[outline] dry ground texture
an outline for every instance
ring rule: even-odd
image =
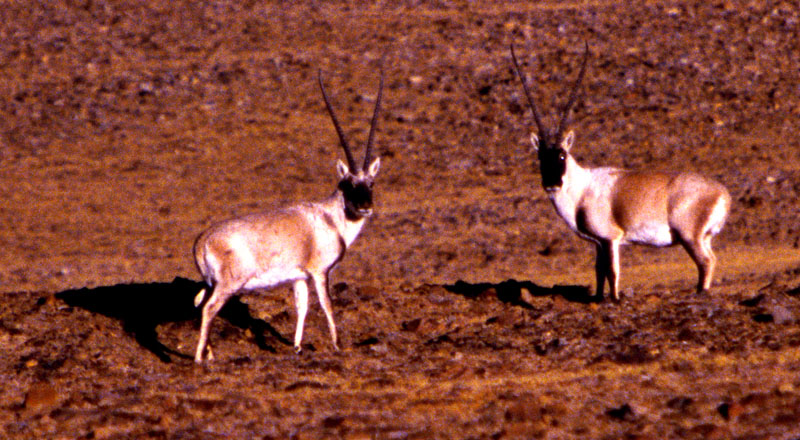
[[[800,12],[795,2],[767,1],[378,2],[94,1],[0,2],[0,193],[0,284],[4,293],[0,316],[0,427],[3,438],[697,438],[800,439],[800,85]],[[191,362],[199,321],[191,300],[200,287],[190,252],[195,236],[213,222],[289,201],[327,196],[335,184],[335,161],[342,156],[314,79],[322,68],[351,142],[363,146],[376,88],[380,56],[387,50],[386,85],[375,149],[384,161],[376,186],[377,212],[333,276],[335,312],[342,340],[340,353],[331,349],[324,318],[315,302],[307,321],[304,354],[295,355],[290,345],[295,316],[287,287],[233,300],[211,327],[217,360],[202,368]],[[552,115],[577,67],[585,40],[592,50],[582,99],[575,111],[576,157],[584,164],[699,171],[726,184],[735,200],[728,224],[715,241],[721,263],[711,294],[695,296],[696,269],[683,249],[624,248],[621,304],[589,302],[586,288],[593,283],[593,247],[570,233],[545,197],[527,142],[531,117],[511,67],[508,44],[514,41],[543,110]]]

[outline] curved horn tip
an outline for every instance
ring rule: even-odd
[[[352,170],[356,170],[356,165],[343,131],[328,96],[324,86],[321,69],[319,69],[318,76],[319,84],[326,107],[329,113],[340,141],[341,146],[344,151],[347,161],[348,167]]]
[[[531,109],[534,121],[535,122],[540,136],[545,142],[549,137],[549,133],[545,128],[540,116],[529,88],[521,71],[514,49],[513,42],[510,43],[510,48],[513,64],[522,86],[529,105]]]
[[[589,52],[588,49],[588,42],[584,39],[585,49],[584,56],[582,61],[580,70],[576,79],[571,89],[569,97],[562,110],[561,116],[555,136],[557,143],[561,140],[565,128],[568,122],[570,112],[575,103],[578,96],[578,91],[583,80],[587,64]]]
[[[384,79],[383,60],[382,58],[380,72],[379,88],[377,93],[375,106],[370,124],[370,128],[366,145],[363,165],[362,168],[365,172],[370,165],[372,148],[376,126],[377,126],[378,117],[382,98],[382,92],[384,84]]]

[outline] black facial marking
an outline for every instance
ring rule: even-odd
[[[542,180],[542,184],[544,188],[561,187],[563,183],[562,179],[566,171],[566,165],[567,151],[560,147],[554,147],[540,142],[540,147],[538,150],[538,155]]]
[[[351,178],[345,178],[339,182],[338,188],[342,191],[345,204],[345,214],[349,220],[357,220],[364,216],[363,212],[372,209],[373,202],[372,197],[372,182],[363,180],[361,181],[355,181]]]

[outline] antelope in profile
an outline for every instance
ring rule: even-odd
[[[525,92],[538,132],[531,134],[530,140],[538,155],[543,187],[559,215],[578,236],[596,244],[596,298],[601,301],[606,279],[614,299],[619,302],[619,245],[632,243],[662,247],[680,243],[696,263],[699,273],[697,293],[705,292],[710,288],[716,261],[711,245],[712,237],[720,232],[728,214],[731,198],[726,188],[719,183],[696,174],[687,172],[673,173],[650,171],[632,171],[609,167],[584,168],[569,154],[575,137],[571,130],[564,135],[569,113],[576,100],[577,92],[584,75],[589,52],[587,43],[580,71],[561,114],[556,130],[551,132],[544,127],[511,45],[512,60]]]
[[[380,158],[371,159],[371,150],[380,107],[383,84],[383,69],[366,146],[363,166],[357,166],[323,84],[322,71],[318,73],[319,86],[345,154],[347,164],[339,160],[336,167],[339,181],[334,193],[322,201],[299,203],[282,209],[253,214],[228,220],[212,226],[198,237],[194,246],[195,262],[211,292],[202,310],[202,321],[195,359],[197,363],[213,359],[213,353],[207,343],[211,321],[230,297],[240,292],[292,283],[297,317],[294,345],[295,351],[300,352],[305,317],[308,309],[309,281],[313,282],[319,301],[326,316],[334,348],[338,350],[337,334],[328,292],[330,272],[343,257],[346,250],[354,241],[372,212],[373,183],[380,166]],[[195,307],[203,303],[207,289],[202,289],[195,299]]]

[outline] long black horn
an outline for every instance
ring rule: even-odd
[[[518,76],[521,82],[534,118],[538,131],[538,136],[543,140],[547,141],[547,132],[544,128],[539,114],[525,80],[521,72],[517,59],[515,55],[513,43],[510,46],[510,49],[513,62]]]
[[[345,137],[325,89],[323,82],[321,68],[318,72],[319,85],[327,108],[331,116],[334,125],[340,140],[341,145],[344,150],[350,172],[352,173],[356,172],[356,165]]]
[[[381,102],[383,85],[384,83],[384,76],[383,67],[381,67],[379,88],[376,100],[376,104],[371,122],[370,129],[366,146],[365,156],[364,157],[363,169],[365,172],[370,164],[371,156],[371,151],[374,137],[374,133],[377,122]]]
[[[578,90],[584,76],[589,53],[588,42],[585,42],[585,51],[580,72],[572,88],[570,96],[566,104],[563,108],[561,118],[556,133],[555,137],[557,141],[560,140],[567,122],[570,111],[576,100],[578,94]]]

